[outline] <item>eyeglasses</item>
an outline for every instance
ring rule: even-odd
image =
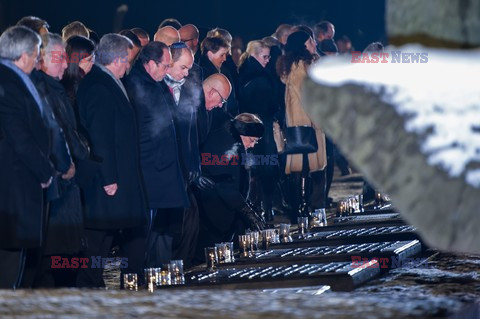
[[[269,55],[264,55],[261,57],[265,60],[270,60],[271,58],[271,56]]]
[[[156,62],[157,67],[159,65],[163,66],[164,70],[168,69],[170,66],[169,64],[165,64],[161,62]]]
[[[217,89],[213,88],[212,89],[216,91],[216,93],[220,96],[221,100],[221,105],[225,104],[226,102],[227,104],[227,101],[220,93]]]
[[[190,38],[188,39],[181,39],[181,42],[185,42],[184,43],[195,40],[195,38]]]

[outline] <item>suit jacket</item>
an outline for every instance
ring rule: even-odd
[[[43,191],[40,184],[48,181],[55,173],[52,164],[49,159],[50,153],[50,140],[48,130],[43,120],[37,103],[20,77],[12,70],[0,63],[0,220],[0,249],[13,249],[39,247],[42,241],[43,215]]]
[[[154,81],[141,64],[137,62],[128,76],[124,80],[125,86],[131,101],[136,111],[140,138],[141,165],[147,194],[149,208],[160,208],[187,207],[189,203],[178,150],[176,129],[172,112],[172,105],[167,99],[171,93],[161,83]]]
[[[86,207],[85,222],[87,228],[98,229],[118,229],[142,226],[147,220],[145,198],[141,176],[137,129],[135,112],[125,94],[113,78],[99,67],[95,65],[80,83],[77,96],[77,100],[81,125],[86,133],[91,147],[91,158],[86,161],[79,161],[78,174],[86,174],[86,183],[84,187]],[[104,190],[104,186],[118,183],[118,190],[114,196],[107,195]]]

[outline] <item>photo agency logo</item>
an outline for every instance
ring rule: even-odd
[[[85,52],[80,53],[78,52],[73,52],[69,57],[65,52],[59,51],[51,51],[51,58],[52,63],[62,63],[65,61],[68,63],[79,63],[83,59],[89,59],[93,62],[98,61],[112,61],[111,63],[118,61],[120,63],[128,63],[128,54],[126,55],[119,56],[116,54],[109,53],[97,54],[92,55]]]
[[[386,269],[390,268],[391,269],[400,268],[408,264],[412,266],[418,265],[425,260],[422,258],[402,258],[398,256],[392,256],[391,258],[387,257],[383,257],[363,258],[360,256],[351,256],[352,263],[351,264],[352,268],[381,268]],[[376,261],[376,263],[371,263],[371,261]]]
[[[256,155],[252,154],[230,155],[224,154],[220,156],[216,154],[206,153],[201,153],[201,165],[224,165],[222,166],[231,165],[259,166],[264,165],[272,165],[277,166],[279,163],[278,155],[274,154],[270,155]]]
[[[400,51],[380,52],[367,52],[353,51],[352,56],[351,63],[390,63],[394,64],[407,63],[428,63],[428,52],[404,52]]]
[[[51,256],[51,268],[57,269],[62,268],[74,268],[72,269],[84,268],[84,269],[89,267],[94,268],[104,268],[109,265],[117,264],[118,260],[120,263],[119,268],[128,268],[128,258],[102,258],[101,256],[81,257],[83,258],[75,257],[69,258],[58,256]]]

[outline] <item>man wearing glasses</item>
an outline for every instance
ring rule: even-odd
[[[155,41],[146,45],[142,50],[134,67],[125,80],[125,85],[131,102],[136,112],[140,138],[141,169],[146,190],[150,221],[149,233],[147,241],[147,267],[158,267],[172,259],[172,251],[173,239],[181,230],[184,209],[190,205],[185,185],[186,178],[182,169],[183,158],[178,154],[180,148],[172,103],[173,95],[162,81],[168,73],[175,73],[176,80],[181,78],[176,76],[188,74],[188,70],[183,72],[184,61],[179,65],[175,65],[174,72],[170,68],[174,66],[170,50],[164,43]],[[187,68],[191,67],[190,63]]]

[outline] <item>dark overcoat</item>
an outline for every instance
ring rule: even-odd
[[[57,176],[50,187],[55,189],[55,198],[50,201],[48,219],[48,224],[45,242],[44,254],[72,254],[80,251],[82,246],[83,230],[84,226],[83,221],[83,216],[80,197],[80,191],[76,181],[76,177],[69,180],[62,179],[61,176]],[[76,132],[76,122],[73,108],[70,104],[70,101],[64,88],[59,81],[43,72],[40,71],[35,73],[35,83],[38,90],[43,99],[47,102],[55,118],[56,122],[63,132],[72,157],[76,159],[85,158],[88,151]]]
[[[44,122],[38,105],[22,80],[14,71],[0,64],[0,249],[13,249],[39,247],[42,241],[43,215],[43,191],[40,184],[47,182],[54,173],[53,166],[49,159],[50,153],[50,144],[48,130]]]
[[[86,207],[85,222],[87,228],[96,229],[118,229],[136,227],[144,225],[147,220],[146,207],[140,168],[137,125],[134,110],[121,88],[112,77],[95,64],[80,84],[77,95],[77,100],[81,125],[90,143],[91,149],[90,159],[86,161],[79,161],[78,174],[85,174],[85,182],[83,186]],[[115,183],[119,186],[115,196],[108,196],[103,187]]]
[[[246,112],[256,114],[263,122],[265,129],[264,134],[257,145],[253,149],[253,153],[257,155],[278,156],[276,144],[274,138],[273,129],[273,125],[276,115],[279,110],[279,106],[277,102],[274,80],[265,68],[264,69],[254,57],[248,57],[241,66],[239,71],[239,90],[240,112]],[[268,165],[263,165],[255,167],[258,173],[275,173],[278,169],[278,165],[270,165],[276,161],[272,158]]]
[[[176,131],[170,104],[167,100],[168,94],[172,94],[159,82],[155,82],[138,61],[124,81],[126,89],[136,112],[138,122],[140,141],[141,164],[147,195],[149,208],[161,208],[188,207],[188,198],[178,150]]]

